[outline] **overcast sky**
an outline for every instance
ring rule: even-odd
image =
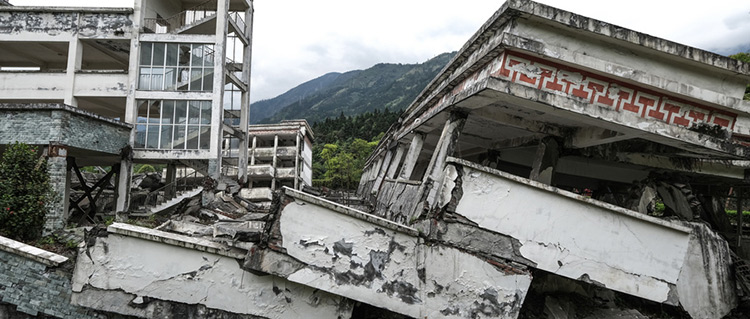
[[[256,0],[251,99],[255,101],[274,97],[300,84],[329,72],[343,72],[356,69],[365,69],[377,63],[421,63],[441,53],[458,50],[469,38],[502,4],[503,0],[383,0],[375,1],[341,0]],[[604,1],[600,0],[540,0],[543,3],[641,32],[725,55],[750,50],[750,0],[723,0],[705,1],[690,5],[688,1],[657,0]],[[132,0],[10,0],[15,5],[104,6],[132,7]]]

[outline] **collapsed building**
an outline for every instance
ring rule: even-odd
[[[742,204],[747,177],[750,102],[741,100],[750,77],[750,66],[728,58],[529,1],[509,0],[482,26],[391,127],[369,159],[357,192],[371,209],[361,211],[293,188],[300,184],[266,179],[258,185],[290,186],[275,194],[270,208],[231,215],[199,208],[152,229],[119,223],[91,230],[81,247],[69,285],[71,305],[92,311],[140,317],[353,318],[365,304],[393,315],[419,318],[519,318],[535,285],[544,280],[561,280],[681,310],[693,318],[720,318],[730,313],[747,293],[747,240],[743,235]],[[563,318],[555,302],[544,303],[549,318]],[[243,192],[222,187],[217,198]],[[738,213],[735,223],[729,220],[726,210],[733,207]],[[270,159],[252,151],[262,166]],[[255,148],[272,145],[256,139]],[[207,188],[198,202],[210,199]],[[281,144],[274,138],[275,155]]]

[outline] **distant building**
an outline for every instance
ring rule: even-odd
[[[285,186],[299,190],[304,186],[312,186],[312,151],[313,133],[306,120],[288,120],[278,124],[258,125],[250,125],[248,132],[249,147],[248,188],[241,191],[240,196],[253,201],[270,203],[272,196],[272,192]]]

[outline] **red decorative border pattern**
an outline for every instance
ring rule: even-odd
[[[619,112],[632,112],[643,118],[655,119],[664,122],[689,128],[697,123],[707,123],[711,125],[717,125],[732,130],[738,115],[694,103],[690,103],[655,92],[586,72],[533,57],[507,51],[501,58],[500,68],[493,66],[491,76],[501,77],[513,82],[553,93],[577,97],[585,100],[592,104],[615,109]]]

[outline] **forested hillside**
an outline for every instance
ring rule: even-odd
[[[323,186],[340,189],[356,189],[362,173],[362,169],[368,156],[377,145],[380,138],[391,125],[397,121],[400,112],[392,112],[387,107],[384,111],[377,110],[350,117],[342,114],[334,118],[330,118],[312,125],[316,137],[313,149],[313,176],[315,186]]]
[[[342,73],[331,73],[303,84],[273,99],[254,103],[251,107],[251,118],[253,123],[276,123],[285,119],[305,119],[309,122],[318,122],[331,117],[336,117],[343,113],[346,116],[352,116],[366,112],[388,108],[395,111],[401,110],[408,106],[422,90],[448,62],[455,53],[445,53],[420,64],[378,64],[366,70],[359,70]]]

